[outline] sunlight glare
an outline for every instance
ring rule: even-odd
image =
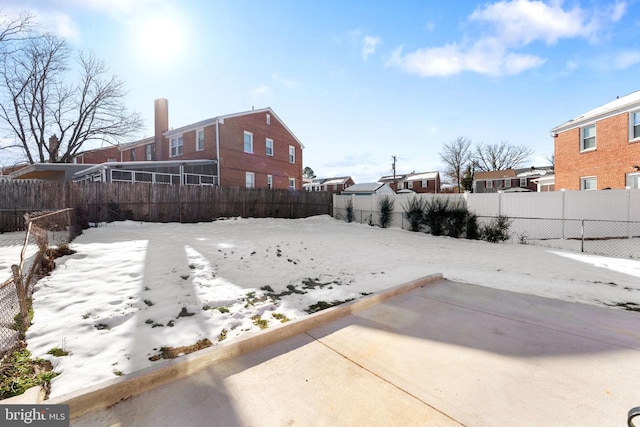
[[[142,52],[142,56],[150,60],[168,60],[173,59],[180,54],[185,47],[185,38],[184,29],[179,20],[175,17],[163,16],[157,16],[148,18],[139,28],[137,38],[138,49]]]

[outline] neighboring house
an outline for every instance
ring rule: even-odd
[[[342,191],[341,195],[369,195],[382,195],[386,194],[390,195],[395,194],[394,190],[390,186],[389,184],[385,183],[375,182],[377,183],[369,183],[355,184]]]
[[[619,189],[627,187],[640,189],[640,90],[617,99],[585,113],[550,130],[554,140],[555,184],[556,189],[576,190]]]
[[[412,190],[417,193],[441,193],[439,172],[435,171],[436,172],[422,172],[418,173],[414,172],[408,174],[384,176],[379,179],[379,182],[386,183],[396,192],[405,189]]]
[[[302,155],[303,145],[271,108],[267,108],[219,116],[174,129],[169,130],[168,102],[165,98],[154,101],[154,136],[118,146],[84,152],[77,156],[76,163],[88,163],[100,165],[76,176],[80,179],[129,182],[137,181],[191,184],[211,184],[228,186],[302,190]]]
[[[539,191],[537,180],[544,176],[553,176],[554,167],[550,166],[536,167],[513,169],[494,171],[485,171],[475,172],[473,180],[473,193],[494,193],[499,191],[508,192],[525,192],[530,191],[532,192]],[[545,192],[550,190],[549,186],[554,184],[547,181]]]
[[[354,180],[349,176],[345,177],[323,178],[314,178],[309,182],[305,184],[305,189],[308,191],[324,191],[336,194],[340,194],[343,190],[355,184]]]

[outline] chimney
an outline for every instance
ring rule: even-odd
[[[164,160],[168,159],[168,143],[163,135],[169,128],[168,117],[168,100],[164,98],[154,100],[154,125],[155,147],[155,156],[153,160]]]
[[[49,139],[49,162],[54,164],[57,160],[59,147],[59,141],[56,135],[54,133]]]

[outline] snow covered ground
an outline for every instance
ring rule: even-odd
[[[57,396],[153,365],[162,354],[161,348],[190,346],[206,338],[214,345],[304,316],[320,307],[349,300],[437,272],[454,281],[620,309],[640,307],[640,261],[581,254],[528,245],[490,243],[432,236],[394,228],[386,229],[339,221],[326,215],[303,219],[230,219],[198,224],[163,224],[128,222],[111,223],[87,230],[70,245],[76,254],[58,259],[56,270],[37,284],[34,296],[34,319],[27,335],[28,347],[34,356],[49,359],[60,374],[52,383],[51,397]],[[19,254],[19,247],[5,244],[0,250],[0,273],[7,271],[2,267]],[[70,355],[57,357],[47,354],[53,348],[65,349]]]

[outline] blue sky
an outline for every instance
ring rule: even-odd
[[[6,14],[29,9],[44,28],[66,37],[74,49],[94,52],[128,87],[127,105],[144,116],[149,137],[153,124],[153,99],[168,98],[171,127],[178,127],[215,116],[270,106],[305,145],[303,160],[320,177],[352,175],[356,182],[369,182],[391,172],[392,155],[397,157],[397,173],[445,170],[439,156],[443,144],[461,136],[483,143],[506,142],[530,147],[536,152],[529,164],[544,165],[554,151],[550,129],[597,106],[640,89],[640,5],[637,0],[617,1],[545,1],[450,2],[420,1],[273,1],[71,0],[3,0],[2,12]]]

